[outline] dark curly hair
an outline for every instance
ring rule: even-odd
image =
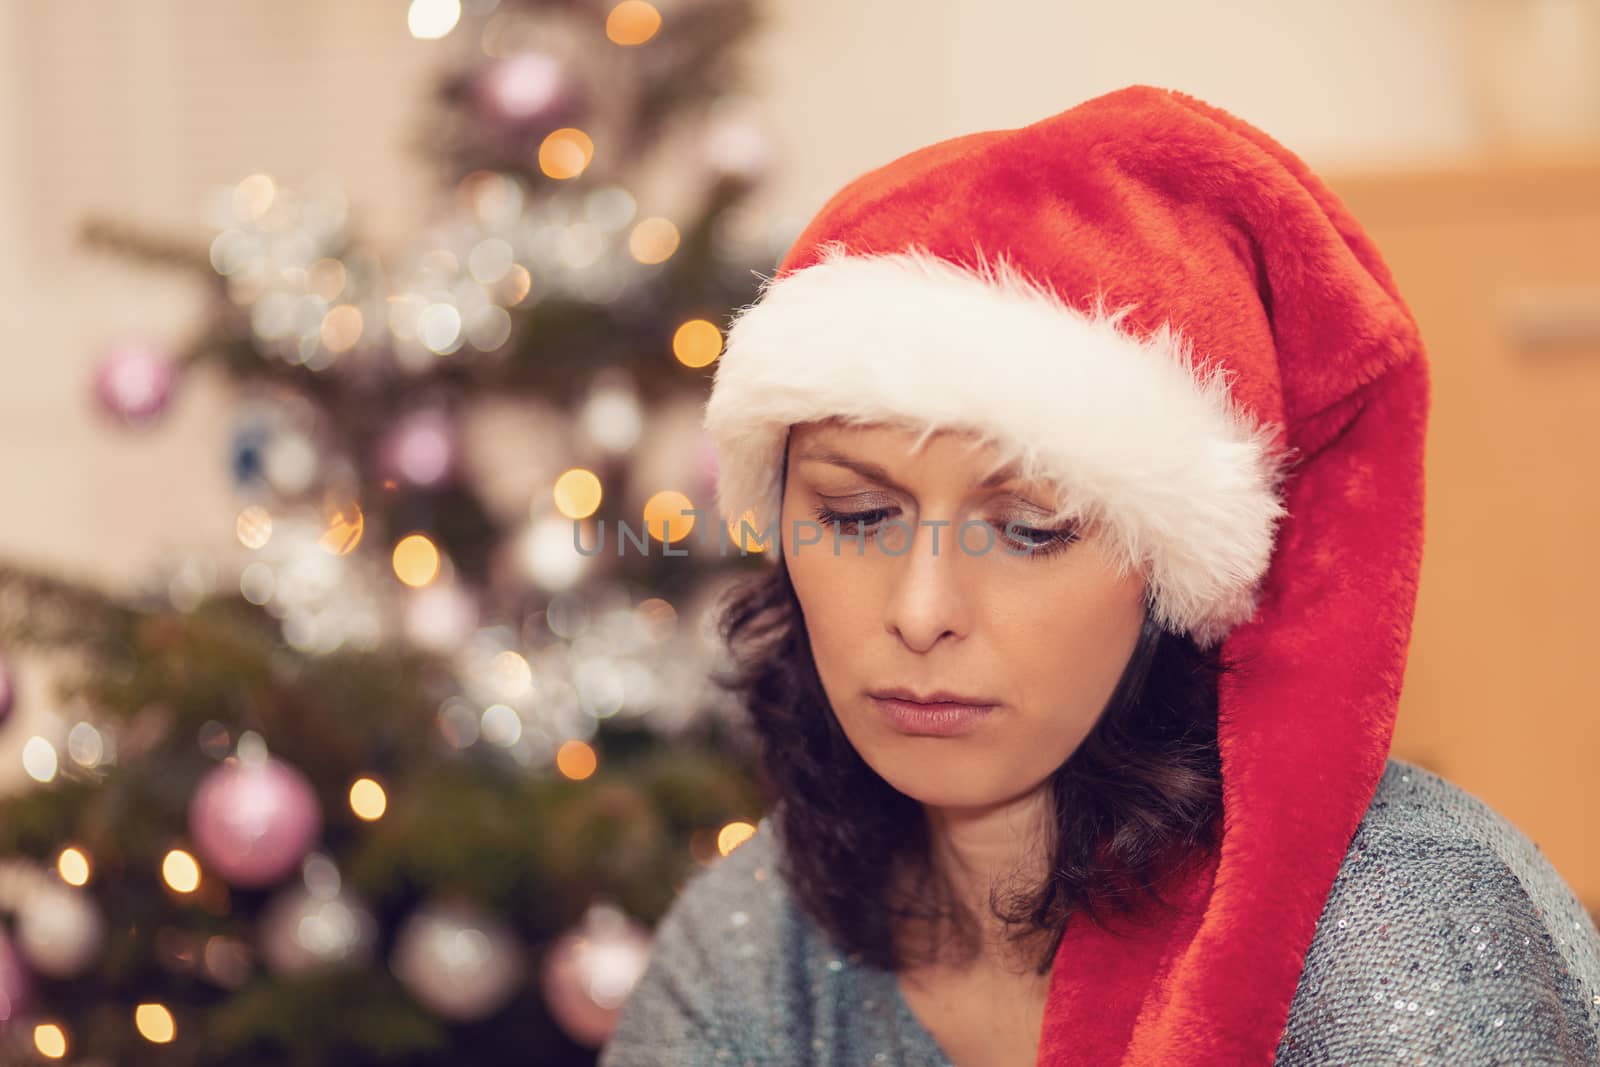
[[[735,586],[719,608],[718,627],[735,665],[716,680],[739,695],[753,726],[759,773],[781,846],[780,872],[798,902],[844,951],[893,972],[921,959],[941,958],[947,931],[969,958],[976,951],[977,921],[932,863],[928,828],[921,803],[896,790],[865,762],[841,729],[820,681],[800,606],[783,561],[768,572]],[[1221,830],[1221,774],[1217,735],[1217,681],[1231,666],[1187,638],[1163,631],[1146,612],[1144,631],[1105,710],[1082,744],[1048,779],[1056,825],[1046,877],[1040,882],[990,892],[990,909],[1005,924],[1007,942],[1030,946],[1046,941],[1036,973],[1047,974],[1069,917],[1081,911],[1101,927],[1109,915],[1135,913],[1141,901],[1168,905],[1157,884],[1217,847]],[[929,954],[908,951],[896,932],[924,924],[933,934]]]

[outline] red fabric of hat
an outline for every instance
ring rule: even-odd
[[[1242,120],[1180,92],[1132,85],[1021,128],[974,133],[917,150],[854,179],[824,205],[729,333],[704,418],[719,455],[718,507],[776,530],[784,435],[793,423],[830,417],[979,431],[1025,470],[1062,486],[1061,515],[1103,521],[1126,564],[1148,569],[1154,616],[1243,666],[1218,692],[1224,812],[1221,852],[1176,888],[1187,908],[1123,937],[1071,921],[1055,958],[1038,1061],[1042,1064],[1270,1064],[1325,900],[1386,764],[1409,641],[1421,558],[1428,371],[1416,325],[1376,247],[1332,192],[1294,154]]]

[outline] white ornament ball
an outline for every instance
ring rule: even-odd
[[[55,978],[68,978],[78,975],[94,961],[104,940],[104,920],[87,892],[60,883],[44,882],[23,900],[18,910],[16,931],[19,948],[36,971]]]
[[[268,967],[279,976],[300,975],[323,967],[342,964],[363,965],[370,961],[377,934],[376,919],[357,901],[345,892],[314,893],[301,885],[282,890],[270,901],[263,917],[260,940],[262,954]]]
[[[525,954],[513,931],[506,924],[475,906],[464,902],[440,901],[425,905],[407,919],[397,935],[391,963],[392,970],[418,1000],[441,1017],[457,1021],[475,1021],[491,1015],[508,1001],[525,977]]]

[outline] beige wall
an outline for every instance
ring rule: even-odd
[[[233,526],[224,461],[229,413],[217,389],[203,382],[184,393],[159,432],[135,442],[101,427],[87,399],[86,375],[102,344],[135,334],[178,335],[196,306],[193,288],[74,248],[76,220],[93,210],[205,237],[199,202],[207,189],[261,169],[295,182],[316,169],[341,174],[362,227],[388,240],[402,235],[426,214],[428,179],[406,146],[444,46],[407,36],[403,0],[0,0],[0,445],[0,555],[78,570],[104,580],[135,580],[166,554],[220,544]],[[947,0],[773,0],[753,65],[783,157],[767,198],[774,216],[802,222],[840,182],[922,143],[980,128],[1023,124],[1120,84],[1150,82],[1187,90],[1261,125],[1320,167],[1457,156],[1480,150],[1453,4],[1442,0],[1350,0],[1298,3],[1258,0],[1228,4]],[[14,776],[25,723],[0,731],[0,784]]]

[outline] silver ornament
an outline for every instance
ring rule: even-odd
[[[444,1018],[469,1022],[487,1017],[504,1005],[525,977],[525,954],[513,931],[500,920],[465,901],[438,901],[425,905],[407,919],[398,934],[391,964],[393,971],[419,1001]]]

